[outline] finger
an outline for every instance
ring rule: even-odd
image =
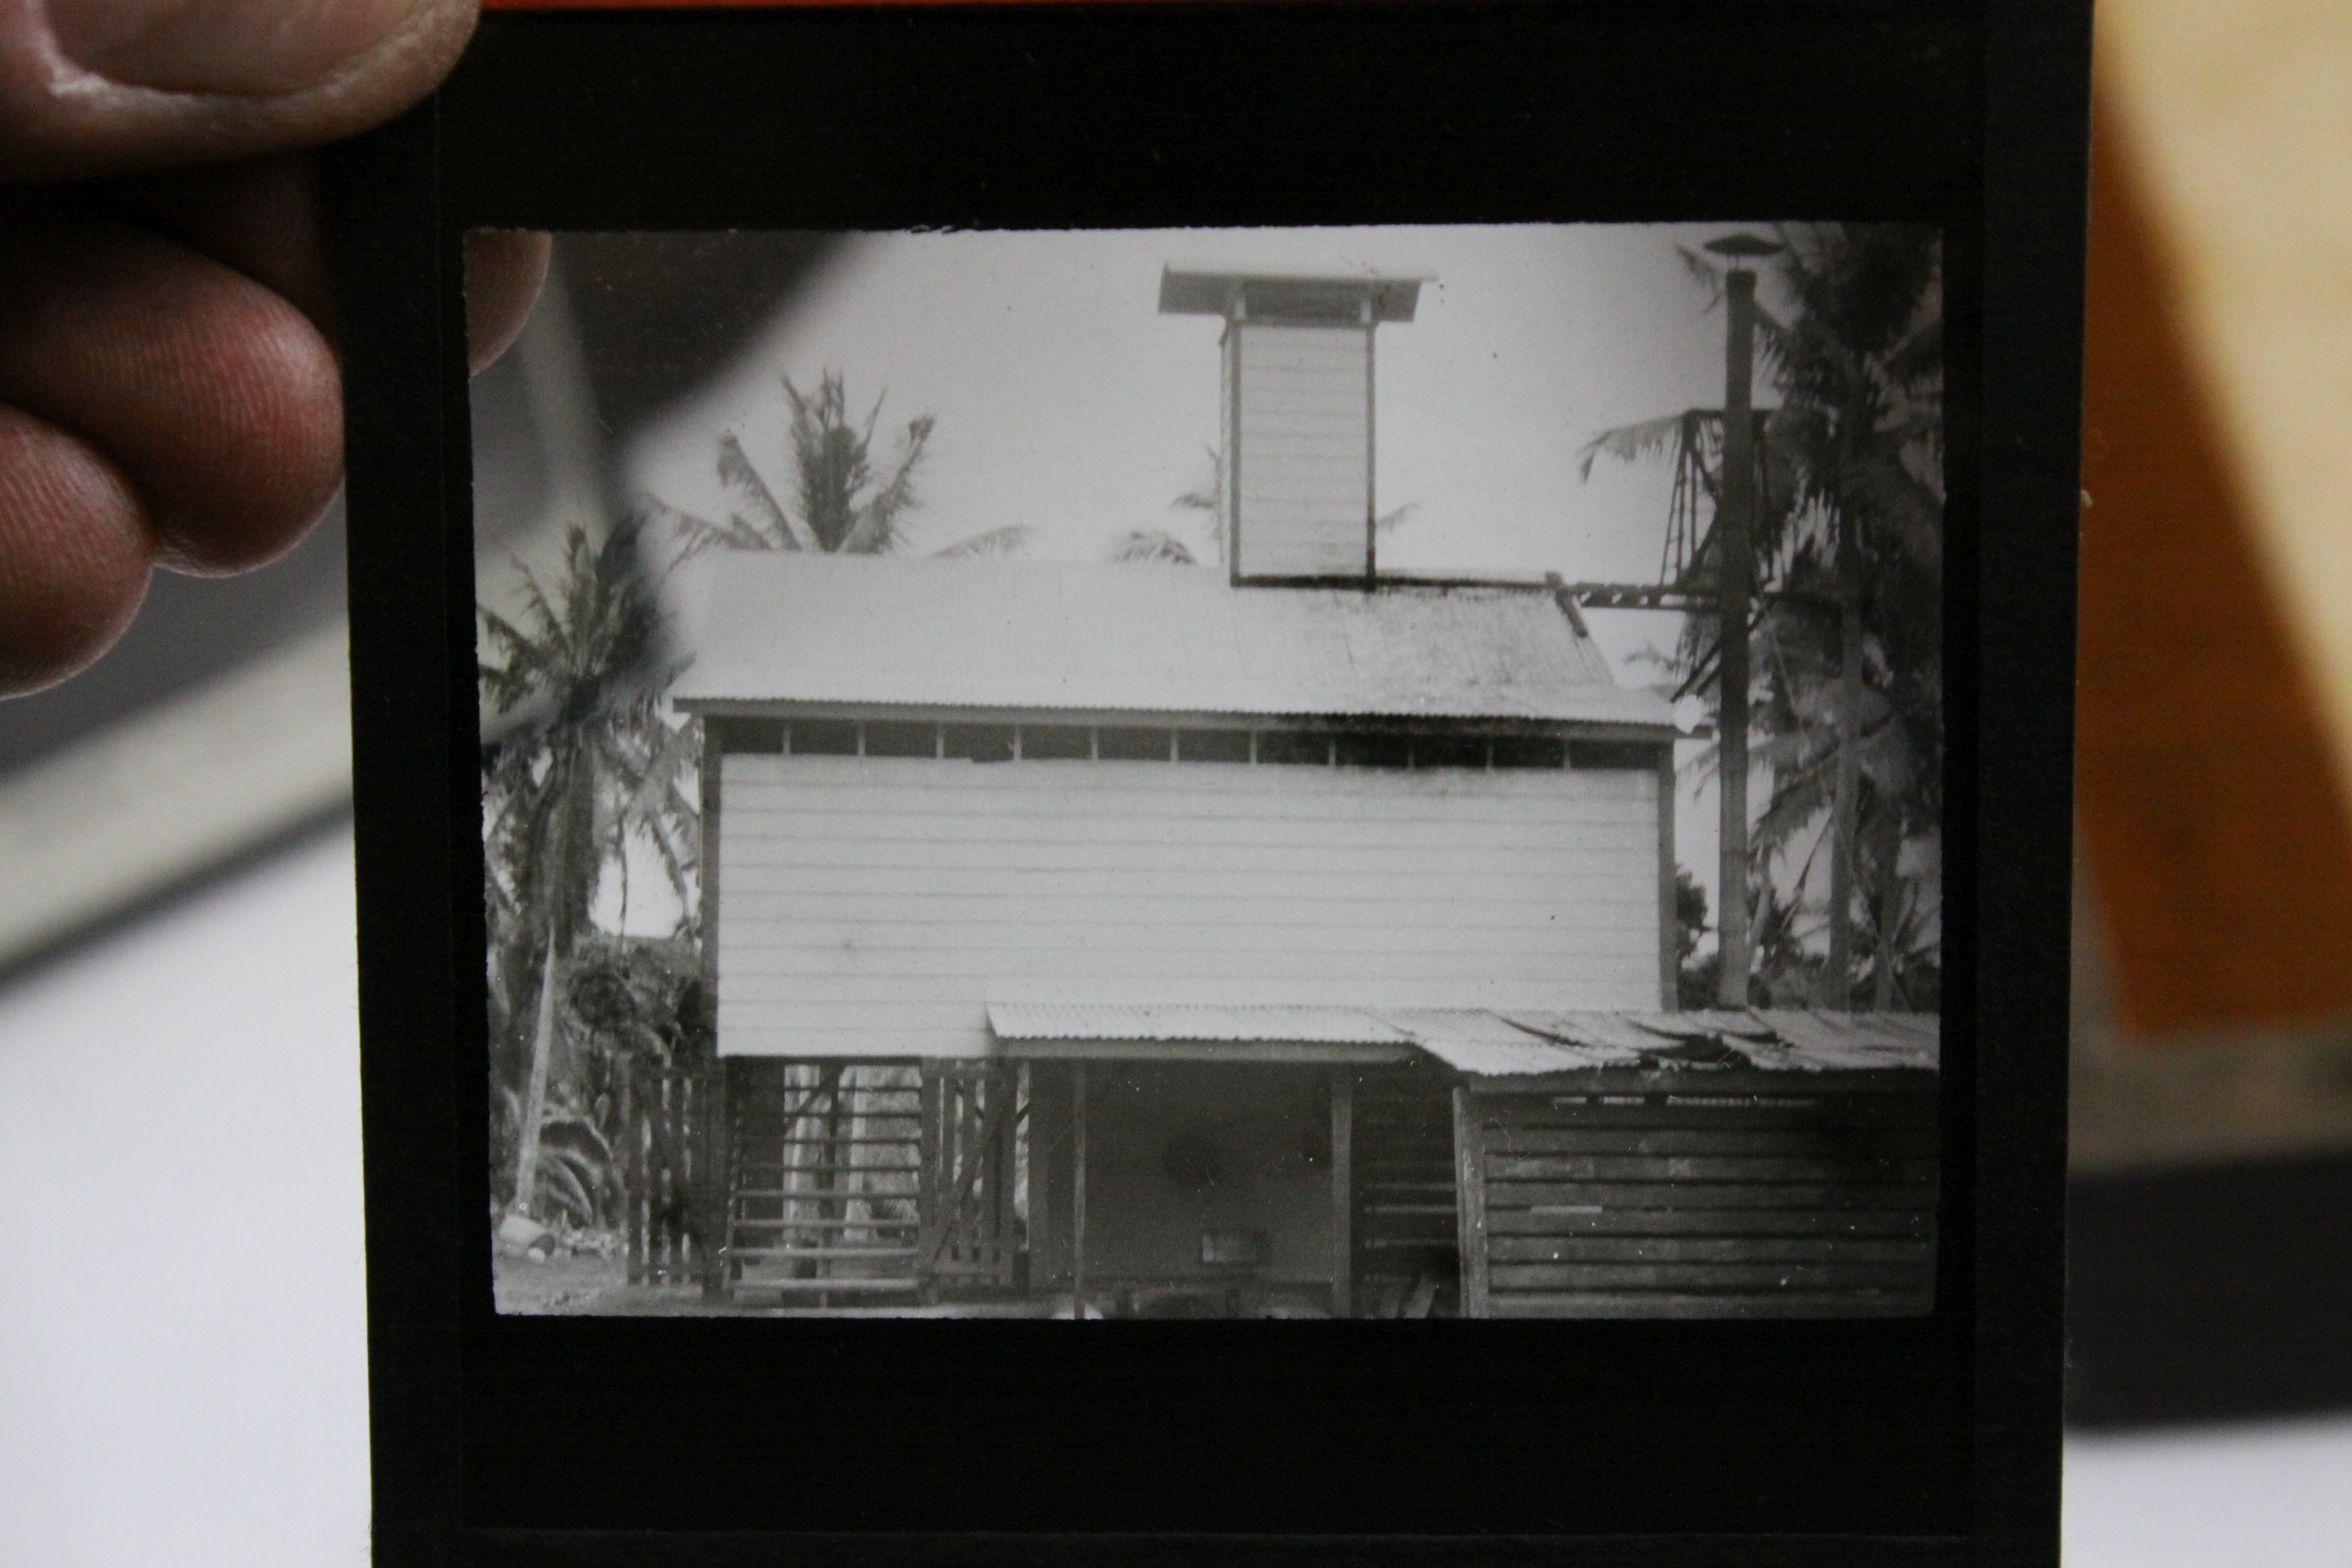
[[[478,373],[504,354],[522,330],[547,276],[551,251],[549,236],[532,231],[478,231],[466,237],[466,285],[469,366]]]
[[[99,200],[265,286],[301,309],[332,342],[337,334],[334,277],[328,253],[317,169],[313,159],[303,154],[276,154],[222,166],[145,175],[107,183],[98,189]]]
[[[334,342],[338,335],[338,314],[315,163],[302,155],[282,154],[220,167],[143,176],[107,183],[102,192],[110,204],[266,286],[295,304]],[[477,372],[496,360],[520,332],[544,282],[551,252],[548,235],[501,229],[470,234],[465,245],[469,359]]]
[[[199,572],[235,570],[269,559],[291,545],[325,508],[339,479],[342,449],[336,364],[327,342],[301,311],[251,279],[175,242],[115,217],[19,204],[0,229],[0,398],[102,450],[130,480],[144,504],[161,563]]]
[[[143,524],[139,500],[125,477],[87,442],[17,409],[0,404],[0,696],[13,695],[61,680],[94,660],[128,625],[147,588],[152,541]]]
[[[44,5],[8,0],[0,6],[0,179],[56,179],[228,160],[331,140],[390,117],[428,92],[459,55],[474,23],[477,0],[50,0]]]

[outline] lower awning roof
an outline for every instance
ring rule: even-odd
[[[1932,1014],[1844,1013],[1784,1009],[1665,1012],[1446,1007],[1398,1007],[1170,1002],[1131,998],[1076,1001],[1006,992],[992,996],[987,1008],[991,1031],[1010,1056],[1393,1063],[1426,1055],[1471,1078],[1509,1079],[1603,1070],[1739,1069],[1781,1072],[1936,1071],[1939,1058],[1939,1020]]]
[[[1362,1009],[1324,1006],[1207,1004],[1184,1002],[1041,1000],[1015,997],[992,999],[987,1006],[990,1029],[1008,1056],[1038,1058],[1271,1061],[1385,1064],[1412,1060],[1416,1042],[1407,1034]]]

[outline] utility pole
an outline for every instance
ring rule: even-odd
[[[1706,247],[1734,263],[1726,273],[1727,338],[1722,470],[1714,528],[1720,581],[1719,730],[1720,845],[1718,1006],[1746,1008],[1752,964],[1748,877],[1749,694],[1750,690],[1749,621],[1754,590],[1755,464],[1752,393],[1756,272],[1744,263],[1780,248],[1755,236],[1732,234]]]

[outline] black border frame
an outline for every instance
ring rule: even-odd
[[[2088,28],[2085,0],[1591,1],[1585,4],[1108,5],[493,16],[442,94],[341,154],[336,183],[346,289],[354,697],[376,1554],[382,1564],[1220,1561],[1861,1564],[2056,1563],[2073,606]],[[1122,1325],[976,1325],[497,1318],[491,1310],[482,1162],[482,938],[470,494],[459,238],[468,227],[635,228],[1801,218],[1933,220],[1947,236],[1950,437],[1945,1202],[1937,1314],[1914,1322],[1540,1325]],[[824,1443],[763,1423],[762,1373],[836,1372]],[[850,1445],[878,1390],[896,1423]],[[566,1369],[594,1363],[596,1399],[566,1398]],[[792,179],[742,180],[746,147]]]

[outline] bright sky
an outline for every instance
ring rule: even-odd
[[[1383,562],[1405,569],[1560,570],[1573,577],[1648,580],[1657,573],[1668,486],[1666,470],[1608,467],[1579,482],[1578,450],[1599,429],[1722,399],[1722,324],[1673,251],[1723,231],[1719,227],[1517,226],[1211,231],[977,232],[875,235],[855,239],[708,390],[647,431],[625,458],[630,482],[692,511],[727,510],[713,464],[718,436],[733,431],[775,489],[787,485],[785,375],[807,388],[828,368],[843,372],[860,411],[886,391],[884,429],[926,412],[936,417],[917,537],[934,546],[1013,523],[1032,528],[1035,559],[1103,559],[1131,529],[1194,524],[1169,503],[1206,476],[1205,450],[1218,434],[1218,321],[1157,313],[1156,297],[1164,265],[1435,275],[1413,322],[1379,329],[1375,490],[1381,510],[1416,502],[1411,522],[1382,542]]]
[[[1416,509],[1379,547],[1383,565],[1412,570],[1557,571],[1574,580],[1656,580],[1672,476],[1664,463],[1598,465],[1589,481],[1577,477],[1581,448],[1600,429],[1723,400],[1723,320],[1674,252],[1726,232],[1728,225],[1628,226],[1546,226],[926,233],[862,236],[848,244],[708,388],[647,429],[623,457],[624,484],[691,511],[722,517],[731,507],[714,470],[718,438],[732,431],[775,491],[789,492],[787,376],[806,389],[826,370],[842,371],[858,412],[886,392],[883,431],[921,414],[935,416],[914,538],[928,548],[1015,523],[1032,529],[1029,558],[1102,560],[1135,528],[1201,529],[1206,519],[1170,504],[1205,478],[1218,415],[1218,321],[1156,312],[1163,266],[1430,275],[1414,321],[1378,329],[1375,504]],[[1594,617],[1594,631],[1627,685],[1659,679],[1643,652],[1673,646],[1678,617],[1625,611]],[[1686,776],[1677,805],[1678,854],[1713,891],[1716,793]]]

